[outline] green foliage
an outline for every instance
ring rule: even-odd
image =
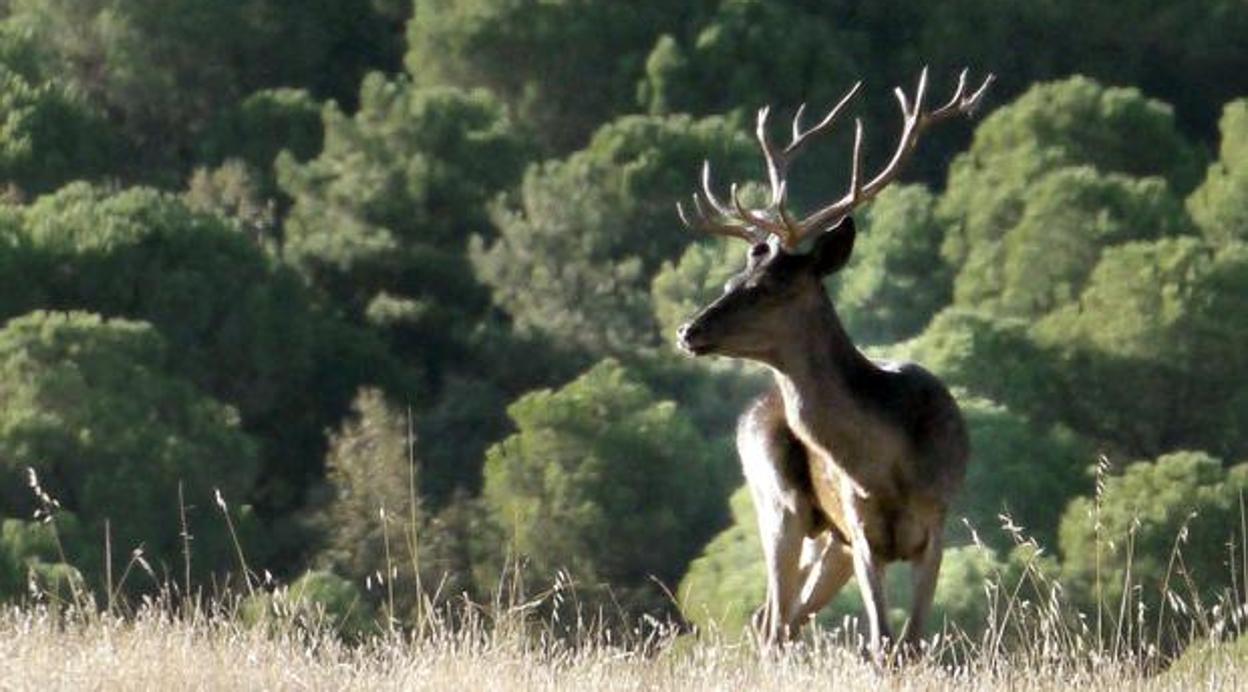
[[[1135,84],[1173,104],[1189,125],[1212,129],[1220,104],[1244,94],[1244,76],[1248,60],[1241,48],[1242,38],[1248,31],[1248,7],[1235,0],[1186,0],[1158,5],[1147,0],[1133,0],[1093,6],[1078,0],[1060,0],[1038,6],[1045,17],[1045,27],[1040,28],[1055,59],[1055,67],[1063,73],[1082,72],[1104,80]]]
[[[566,152],[582,145],[599,124],[630,108],[647,51],[661,32],[674,25],[693,9],[661,2],[620,3],[609,0],[416,0],[408,32],[407,68],[419,85],[485,86],[504,100],[550,152]]]
[[[384,325],[403,324],[427,351],[452,340],[440,335],[461,313],[480,313],[485,297],[476,289],[462,252],[470,232],[489,232],[484,203],[517,178],[523,163],[523,150],[500,104],[484,91],[464,92],[447,88],[421,89],[374,74],[362,86],[360,111],[350,118],[331,106],[324,112],[325,144],[318,158],[302,165],[286,154],[278,160],[279,181],[295,202],[286,223],[285,257],[353,316],[368,316]]]
[[[331,437],[326,463],[331,498],[323,517],[326,545],[321,557],[336,571],[360,582],[374,573],[388,574],[391,566],[384,562],[389,556],[396,565],[410,566],[417,532],[425,516],[416,489],[415,441],[407,418],[388,404],[380,391],[369,389],[359,393],[352,407],[352,417],[339,432]]]
[[[993,112],[976,131],[971,149],[957,157],[951,167],[947,189],[938,210],[951,223],[943,252],[960,272],[954,292],[958,302],[979,302],[1005,288],[1005,282],[992,276],[1012,262],[1022,270],[1033,257],[1024,248],[1008,254],[1005,249],[1015,232],[1023,232],[1022,248],[1060,232],[1074,237],[1094,231],[1105,242],[1177,230],[1173,205],[1155,183],[1097,178],[1115,173],[1137,177],[1162,176],[1180,194],[1194,187],[1200,158],[1196,150],[1177,134],[1170,107],[1144,97],[1136,89],[1106,88],[1087,78],[1078,77],[1034,87],[1010,105]],[[1045,177],[1065,168],[1091,166],[1096,172],[1070,172],[1039,194],[1036,189]],[[1103,208],[1111,215],[1107,228],[1078,229]],[[1065,205],[1076,201],[1084,213],[1077,217],[1064,216]],[[1049,240],[1048,251],[1066,254],[1064,243]],[[1088,263],[1073,259],[1061,262],[1085,271]],[[1069,276],[1059,275],[1057,298],[1061,298],[1060,280]]]
[[[361,75],[369,68],[393,65],[398,55],[384,18],[377,14],[371,0],[261,0],[245,3],[207,3],[191,0],[14,0],[5,19],[9,31],[28,35],[40,54],[38,62],[50,73],[61,75],[120,124],[146,160],[177,168],[194,145],[194,133],[240,98],[259,89],[294,84],[308,85],[315,94],[350,99]],[[149,180],[166,171],[134,170],[138,177]]]
[[[935,215],[935,198],[925,187],[913,185],[888,188],[866,209],[864,231],[859,234],[850,263],[837,277],[836,308],[849,331],[858,343],[873,344],[892,343],[918,334],[938,310],[948,304],[951,298],[951,272],[939,253],[944,231]]]
[[[1078,298],[1103,249],[1127,241],[1175,235],[1191,231],[1191,224],[1182,207],[1160,178],[1133,179],[1115,174],[1101,176],[1088,166],[1056,169],[1033,182],[1022,201],[1022,213],[1016,225],[1006,231],[1000,241],[972,251],[957,283],[958,303],[977,306],[996,313],[1022,317],[1039,317]]]
[[[210,395],[238,409],[244,428],[262,441],[266,466],[256,503],[266,512],[286,512],[298,504],[308,483],[319,473],[325,426],[342,412],[361,381],[389,381],[394,378],[393,364],[368,335],[333,322],[315,309],[295,274],[275,263],[220,217],[193,212],[175,196],[140,187],[113,194],[84,185],[71,185],[21,210],[17,262],[25,265],[39,292],[27,291],[34,304],[13,306],[7,317],[37,307],[86,310],[148,321],[179,356],[170,366]]]
[[[0,519],[0,601],[20,598],[24,595],[54,596],[64,602],[72,602],[75,593],[83,593],[85,585],[82,574],[74,567],[65,563],[61,544],[78,540],[81,527],[73,513],[60,511],[44,520],[28,521],[20,519]]]
[[[475,280],[465,252],[470,234],[493,235],[486,203],[518,178],[527,153],[499,102],[483,90],[469,92],[439,87],[420,89],[401,79],[392,81],[374,73],[363,82],[360,111],[349,117],[330,105],[324,112],[325,140],[320,156],[302,165],[284,153],[277,162],[279,181],[295,202],[285,222],[284,256],[347,318],[384,334],[390,347],[414,373],[417,389],[403,392],[417,408],[431,486],[424,488],[443,500],[454,486],[476,487],[483,447],[504,434],[506,425],[502,410],[506,395],[530,386],[546,370],[534,361],[530,369],[509,375],[507,358],[541,353],[510,336],[490,309],[488,292]],[[450,399],[469,393],[483,405]]]
[[[1241,546],[1241,500],[1248,485],[1248,465],[1225,468],[1221,461],[1201,452],[1176,452],[1148,461],[1130,464],[1119,474],[1107,478],[1099,499],[1084,497],[1072,501],[1062,517],[1060,540],[1064,583],[1073,595],[1090,606],[1098,603],[1117,613],[1125,588],[1132,590],[1131,603],[1138,599],[1148,605],[1153,619],[1162,603],[1209,606],[1232,585],[1234,568],[1228,565],[1230,545]]]
[[[677,593],[683,617],[704,628],[713,627],[732,638],[748,626],[755,610],[766,600],[766,572],[756,524],[756,515],[748,487],[742,486],[730,498],[732,524],[712,539],[691,563],[680,583]]]
[[[358,641],[378,632],[379,624],[375,610],[365,598],[356,584],[332,572],[323,570],[309,570],[289,585],[274,592],[253,594],[242,602],[240,612],[243,622],[253,626],[266,625],[277,631],[288,631],[292,627],[316,633],[326,630],[334,631],[348,640]]]
[[[44,490],[84,522],[80,540],[65,549],[70,563],[87,571],[100,584],[106,521],[116,559],[140,547],[148,562],[168,573],[182,573],[179,492],[185,502],[187,528],[197,547],[190,568],[200,580],[232,567],[234,550],[216,498],[238,501],[251,496],[259,471],[254,442],[239,429],[238,414],[170,373],[173,356],[165,340],[147,323],[103,319],[87,313],[35,313],[10,320],[0,332],[0,484],[7,514],[29,516],[38,506],[32,493],[19,491],[28,468],[37,473]],[[243,525],[249,509],[235,505],[230,510],[236,525]]]
[[[970,545],[946,549],[934,598],[932,617],[933,627],[938,630],[945,621],[975,640],[980,640],[990,625],[1003,629],[1005,634],[1016,635],[1011,629],[1023,619],[1019,612],[1024,602],[1042,606],[1050,602],[1050,591],[1059,576],[1059,567],[1056,560],[1036,548],[1034,544],[1022,544],[1000,553],[980,546]]]
[[[215,214],[229,221],[238,233],[247,236],[254,244],[275,255],[280,248],[276,224],[276,206],[272,198],[265,198],[264,184],[247,164],[238,159],[229,159],[215,169],[199,168],[193,173],[183,198],[189,208],[197,212]]]
[[[1242,399],[1242,383],[1248,371],[1248,360],[1237,344],[1244,342],[1248,315],[1248,251],[1236,244],[1218,252],[1194,237],[1130,244],[1106,250],[1079,302],[1059,310],[1036,327],[1035,334],[1045,344],[1064,352],[1060,370],[1073,389],[1080,383],[1097,382],[1095,387],[1081,386],[1069,405],[1078,427],[1119,442],[1132,455],[1154,455],[1174,448],[1194,448],[1234,457],[1248,451],[1244,410],[1234,404]]]
[[[405,412],[389,404],[379,390],[366,389],[356,397],[351,417],[331,439],[327,460],[328,500],[315,519],[326,542],[314,561],[357,583],[375,584],[367,599],[383,607],[389,616],[412,623],[419,614],[422,602],[439,591],[450,597],[476,592],[472,571],[478,558],[473,550],[491,535],[465,536],[458,533],[476,528],[478,517],[457,498],[439,515],[431,515],[422,499],[418,480],[420,461],[415,452],[415,427]]]
[[[1188,197],[1187,205],[1192,217],[1212,243],[1220,245],[1236,241],[1248,241],[1248,99],[1240,99],[1226,105],[1220,122],[1222,135],[1219,160],[1210,166],[1203,183]]]
[[[1084,471],[1096,461],[1090,446],[1068,430],[1057,426],[1046,429],[990,401],[963,395],[959,400],[970,434],[972,454],[965,484],[951,511],[956,523],[966,519],[982,541],[1002,551],[1013,545],[1014,537],[1002,529],[1002,515],[1042,546],[1056,546],[1057,531],[1063,505],[1054,498],[1068,498],[1087,493],[1091,488],[1091,480]],[[955,535],[964,533],[958,526],[949,531]]]
[[[854,81],[860,71],[850,53],[857,47],[836,20],[830,20],[796,3],[771,3],[760,0],[727,0],[718,4],[690,40],[683,42],[667,34],[656,43],[646,63],[646,75],[639,88],[640,101],[651,112],[725,113],[740,108],[750,109],[770,103],[795,105],[802,102],[831,107]]]
[[[507,409],[519,430],[487,452],[484,499],[494,520],[502,526],[512,552],[527,559],[532,571],[547,583],[561,567],[571,575],[582,598],[605,604],[610,602],[604,589],[608,585],[629,613],[662,607],[664,600],[649,578],[673,585],[710,532],[721,522],[725,492],[716,472],[719,462],[713,450],[672,402],[659,401],[622,366],[607,359],[559,390],[540,390],[524,396]],[[634,551],[626,546],[646,546]]]
[[[15,70],[0,63],[0,183],[32,195],[49,191],[70,180],[97,178],[118,167],[114,158],[120,155],[119,141],[104,119],[78,92],[58,82],[32,82]]]
[[[30,239],[25,230],[23,216],[19,207],[0,204],[0,317],[6,318],[23,313],[40,304],[45,297],[41,284],[45,277],[44,272],[32,259],[34,255]]]
[[[596,353],[620,353],[655,344],[647,288],[663,260],[680,251],[693,237],[678,227],[674,205],[695,184],[699,162],[713,159],[723,180],[737,180],[754,155],[749,139],[720,117],[695,120],[686,116],[659,117],[627,116],[602,127],[587,148],[568,157],[528,168],[516,207],[500,206],[494,212],[501,235],[495,243],[476,242],[471,255],[479,277],[492,287],[495,302],[510,313],[519,329],[546,333],[562,344],[579,346]]]
[[[265,193],[271,196],[277,191],[272,172],[274,162],[280,152],[288,150],[297,161],[306,161],[316,156],[321,151],[323,134],[321,106],[305,89],[279,88],[259,91],[246,97],[211,123],[198,145],[200,149],[198,161],[210,165],[219,165],[229,159],[239,159],[263,176]]]

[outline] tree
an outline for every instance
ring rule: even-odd
[[[859,45],[838,20],[795,3],[776,4],[755,0],[730,0],[720,2],[689,37],[665,34],[656,42],[646,61],[646,73],[638,92],[643,105],[652,113],[682,112],[704,114],[723,114],[738,109],[752,111],[769,103],[789,108],[804,102],[829,108],[861,74],[851,54]]]
[[[193,212],[176,196],[140,187],[115,193],[76,183],[20,209],[18,239],[10,247],[36,288],[17,292],[33,302],[26,305],[12,304],[6,318],[36,308],[90,310],[104,315],[144,320],[156,328],[178,358],[170,367],[213,397],[237,409],[244,429],[262,442],[265,467],[254,501],[265,518],[277,519],[302,503],[307,485],[320,475],[325,428],[342,415],[361,382],[393,383],[401,378],[391,357],[369,334],[342,324],[318,310],[295,274],[275,262],[219,216]]]
[[[1134,613],[1137,599],[1149,608],[1149,625],[1162,622],[1158,609],[1169,603],[1171,618],[1175,602],[1200,610],[1208,608],[1232,587],[1234,567],[1228,567],[1230,545],[1242,550],[1241,499],[1248,486],[1248,466],[1238,465],[1226,469],[1221,461],[1201,452],[1184,452],[1162,455],[1154,460],[1134,462],[1106,480],[1099,498],[1084,497],[1071,502],[1063,516],[1061,526],[1062,577],[1068,590],[1082,603],[1117,613],[1126,588],[1130,592],[1127,613]]]
[[[519,431],[488,450],[484,494],[486,506],[510,542],[510,549],[527,560],[534,575],[543,580],[553,579],[557,570],[567,569],[583,599],[609,604],[604,589],[608,585],[629,613],[662,607],[664,599],[649,578],[673,585],[701,544],[723,521],[724,490],[713,450],[672,402],[659,401],[620,364],[606,359],[561,389],[532,391],[507,409]]]
[[[491,308],[488,290],[475,279],[465,251],[469,235],[495,236],[486,204],[518,179],[528,153],[501,104],[484,90],[466,91],[443,87],[417,88],[402,78],[391,80],[374,73],[362,85],[360,111],[349,117],[331,105],[324,110],[325,146],[316,158],[304,164],[285,154],[276,163],[280,185],[295,200],[285,223],[284,255],[342,316],[383,335],[392,351],[411,370],[413,387],[401,392],[416,409],[426,473],[422,474],[423,489],[436,505],[447,499],[455,487],[478,488],[481,452],[507,432],[503,401],[543,381],[562,366],[537,339],[512,338],[509,325]],[[530,365],[526,368],[511,367],[517,359]]]
[[[365,389],[356,397],[351,416],[331,438],[327,461],[327,498],[314,516],[325,543],[313,562],[356,583],[372,584],[366,602],[381,607],[388,617],[405,622],[416,622],[424,602],[440,593],[450,598],[479,593],[473,581],[477,544],[490,536],[463,536],[463,530],[471,528],[476,517],[456,499],[442,513],[432,514],[421,496],[419,477],[423,460],[416,454],[416,426],[409,413],[387,402],[381,390]]]
[[[288,151],[294,160],[302,162],[313,158],[321,151],[323,138],[322,107],[305,89],[278,88],[254,92],[213,120],[198,144],[198,163],[209,166],[219,166],[230,160],[243,161],[262,183],[260,192],[266,197],[274,197],[279,193],[274,171],[274,162],[281,152]]]
[[[490,233],[484,204],[518,177],[525,153],[500,104],[483,91],[465,92],[447,88],[421,89],[374,74],[361,87],[361,110],[350,118],[331,106],[324,112],[325,144],[318,158],[302,165],[286,154],[278,160],[279,182],[295,202],[286,223],[285,257],[354,319],[366,320],[397,331],[399,351],[409,353],[418,345],[424,359],[435,362],[449,349],[457,349],[488,305],[488,297],[476,285],[463,254],[469,233]]]
[[[149,323],[104,319],[90,314],[37,312],[8,321],[0,333],[0,488],[8,516],[30,516],[38,506],[24,479],[32,468],[45,491],[84,523],[77,541],[66,547],[69,563],[87,572],[91,584],[102,586],[106,529],[117,561],[136,548],[161,574],[183,576],[184,560],[180,510],[185,512],[187,531],[195,540],[188,567],[200,585],[211,575],[219,576],[236,566],[234,547],[222,512],[228,512],[245,541],[250,531],[245,500],[251,496],[259,473],[256,444],[241,430],[237,413],[173,374],[173,355],[167,343]],[[135,590],[160,586],[149,582],[141,586],[137,579],[125,586]],[[258,545],[250,544],[252,557],[263,556]]]
[[[858,343],[873,344],[892,343],[918,334],[938,310],[948,304],[951,298],[951,271],[940,255],[940,245],[945,232],[935,215],[935,198],[926,188],[917,185],[886,188],[865,212],[865,232],[859,236],[849,265],[838,276],[834,303],[846,327]]]
[[[380,625],[375,609],[355,583],[327,570],[308,570],[290,584],[271,593],[255,593],[242,601],[239,610],[242,621],[249,625],[269,624],[277,631],[289,633],[293,628],[317,635],[330,630],[350,641],[359,642],[377,633]]]
[[[964,388],[974,394],[1002,404],[1038,424],[1047,425],[1062,420],[1072,395],[1068,381],[1061,372],[1059,356],[1035,341],[1029,331],[1029,324],[1021,320],[996,317],[952,306],[940,312],[919,337],[884,350],[890,357],[917,362],[938,375],[948,385]]]
[[[965,533],[958,525],[965,518],[983,542],[1005,552],[1013,546],[1015,537],[1003,529],[1003,516],[1041,546],[1056,546],[1058,524],[1066,500],[1091,491],[1091,479],[1085,471],[1096,462],[1089,444],[1061,426],[1043,427],[985,399],[963,395],[958,399],[970,433],[972,455],[963,489],[951,510],[954,526],[949,531],[956,535]]]
[[[766,600],[766,572],[751,496],[747,487],[741,486],[730,498],[732,524],[712,539],[691,563],[680,584],[677,594],[683,617],[704,628],[714,628],[730,637],[738,635],[748,625],[755,609]]]
[[[519,330],[544,332],[565,345],[581,347],[597,354],[621,353],[654,343],[654,329],[648,297],[649,283],[663,261],[680,251],[693,237],[679,229],[674,204],[696,185],[697,166],[705,159],[714,160],[723,180],[737,180],[754,155],[751,143],[729,123],[716,117],[697,121],[686,116],[660,117],[628,116],[601,127],[587,148],[564,159],[531,166],[525,175],[516,206],[497,206],[494,216],[501,233],[495,242],[476,241],[471,252],[479,277],[493,289],[494,301],[512,315]]]
[[[632,110],[635,85],[641,74],[645,55],[658,35],[698,9],[659,2],[632,3],[626,6],[609,0],[473,0],[464,3],[441,0],[416,0],[408,32],[407,68],[419,85],[486,87],[503,99],[550,154],[561,154],[582,146],[596,126],[618,114]]]
[[[942,252],[959,271],[954,294],[959,303],[979,301],[1003,282],[991,280],[982,292],[966,286],[967,281],[981,281],[1005,264],[1002,249],[1029,213],[1044,211],[1058,228],[1071,222],[1051,213],[1062,208],[1058,193],[1083,201],[1079,205],[1093,214],[1108,204],[1112,224],[1105,241],[1149,232],[1155,226],[1161,230],[1174,227],[1149,218],[1148,209],[1156,209],[1172,217],[1172,205],[1154,183],[1099,182],[1089,173],[1068,173],[1066,181],[1056,181],[1046,194],[1037,196],[1034,188],[1045,176],[1063,168],[1090,166],[1101,176],[1117,173],[1137,178],[1161,176],[1177,194],[1186,194],[1196,183],[1200,154],[1178,134],[1170,107],[1144,97],[1135,89],[1107,88],[1087,78],[1075,77],[1063,81],[1037,85],[1008,106],[997,110],[977,128],[971,148],[954,160],[938,211],[950,226]],[[1149,222],[1141,228],[1125,223],[1139,219]],[[1045,217],[1030,223],[1034,227],[1045,226]],[[1042,205],[1032,212],[1033,199]],[[1143,213],[1132,210],[1142,204]]]
[[[71,180],[99,178],[117,168],[114,158],[121,154],[119,139],[100,113],[75,90],[57,81],[33,82],[14,69],[0,63],[0,183],[23,193],[34,195],[49,191]]]
[[[1248,241],[1248,99],[1240,99],[1225,105],[1220,125],[1222,135],[1219,160],[1210,166],[1203,183],[1188,197],[1187,205],[1192,217],[1210,242],[1221,245],[1237,241]]]
[[[1059,168],[1035,180],[1021,201],[1022,213],[1015,226],[1004,231],[1000,240],[974,248],[958,277],[957,298],[959,304],[979,307],[996,313],[1025,318],[1037,318],[1078,298],[1103,249],[1126,241],[1178,235],[1194,230],[1178,199],[1173,196],[1160,178],[1130,178],[1116,174],[1101,175],[1088,166]]]
[[[359,79],[369,69],[397,67],[398,53],[392,21],[376,11],[380,4],[369,0],[256,0],[244,3],[205,3],[191,0],[15,0],[4,21],[11,32],[29,35],[39,51],[38,63],[50,74],[62,76],[121,127],[140,155],[129,167],[129,174],[143,181],[180,180],[194,152],[195,137],[215,116],[252,92],[273,86],[306,85],[319,97],[335,97],[350,103]]]
[[[60,548],[67,543],[72,545],[81,540],[81,524],[71,512],[57,511],[53,515],[30,521],[14,518],[0,518],[0,601],[15,600],[25,597],[53,597],[65,603],[74,602],[86,592],[86,585],[79,570],[63,561],[66,557]],[[32,584],[37,591],[31,594]]]
[[[352,418],[331,438],[326,463],[326,478],[331,496],[321,516],[326,545],[318,559],[333,571],[356,581],[363,581],[377,575],[384,575],[384,581],[402,601],[395,609],[406,613],[421,597],[412,578],[417,564],[417,542],[426,519],[417,490],[414,430],[404,414],[388,405],[379,390],[363,390],[353,404]]]
[[[1069,405],[1076,428],[1116,442],[1131,456],[1155,455],[1177,448],[1204,449],[1233,458],[1248,450],[1242,388],[1248,361],[1237,345],[1246,338],[1243,331],[1248,321],[1248,252],[1236,244],[1218,252],[1197,238],[1181,238],[1126,244],[1106,251],[1078,302],[1056,312],[1033,329],[1040,342],[1062,353],[1061,372],[1072,384]]]

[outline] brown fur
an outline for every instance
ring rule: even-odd
[[[907,644],[918,646],[939,569],[945,513],[964,476],[969,450],[964,424],[954,399],[936,378],[915,364],[874,363],[854,348],[822,287],[821,277],[844,266],[853,242],[852,221],[820,241],[809,255],[793,255],[773,243],[765,255],[755,247],[749,266],[726,288],[724,296],[700,312],[681,332],[682,347],[695,354],[712,353],[755,360],[772,368],[776,385],[745,412],[738,427],[738,447],[757,510],[768,570],[768,600],[758,621],[767,642],[788,639],[839,590],[852,570],[865,597],[873,647],[878,652],[892,639],[882,589],[883,570],[890,562],[909,561],[914,567],[915,599],[906,633]]]

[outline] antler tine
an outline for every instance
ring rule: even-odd
[[[744,204],[740,198],[738,186],[734,183],[731,187],[731,197],[737,216],[747,221],[751,227],[760,231],[760,241],[765,238],[768,233],[774,235],[787,247],[792,247],[796,237],[795,230],[796,226],[791,226],[792,219],[784,209],[783,204],[786,193],[786,183],[782,180],[773,193],[773,202],[767,209],[776,213],[778,219],[771,219],[767,213],[749,209]]]
[[[685,227],[692,231],[728,237],[736,237],[752,243],[757,241],[755,234],[747,227],[728,223],[722,220],[712,220],[708,214],[698,194],[692,195],[696,216],[691,217],[681,202],[677,202],[677,213]]]
[[[793,136],[791,142],[785,149],[784,153],[787,157],[791,157],[798,153],[812,137],[819,134],[829,128],[835,121],[842,111],[858,92],[862,85],[862,81],[858,81],[851,87],[841,99],[825,116],[820,122],[803,132],[800,127],[800,119],[804,111],[805,103],[800,107],[794,117],[792,127]]]
[[[731,212],[726,205],[721,202],[714,192],[711,182],[711,168],[709,160],[704,160],[701,175],[701,194],[717,213],[723,216],[731,216]]]
[[[863,82],[859,81],[853,85],[819,122],[804,131],[801,123],[806,107],[805,103],[801,104],[794,115],[791,126],[792,132],[791,141],[779,152],[766,132],[770,111],[770,106],[758,110],[755,134],[764,155],[771,192],[771,199],[768,208],[770,215],[747,211],[737,200],[733,200],[738,214],[766,232],[776,235],[787,246],[791,247],[798,242],[805,233],[784,207],[786,197],[788,168],[796,157],[814,137],[828,130],[861,88]]]
[[[959,76],[958,85],[951,99],[942,107],[927,115],[926,122],[934,122],[958,114],[971,115],[979,104],[988,88],[995,79],[995,74],[989,73],[979,87],[970,96],[964,96],[968,69],[963,69]]]
[[[749,219],[738,217],[722,203],[714,193],[712,188],[709,162],[704,162],[701,177],[701,189],[695,191],[692,198],[695,215],[687,213],[682,203],[677,202],[677,212],[683,224],[691,230],[716,235],[739,238],[751,243],[757,243],[766,236],[752,226]]]
[[[697,218],[691,218],[682,205],[677,205],[682,222],[691,228],[719,235],[738,237],[751,242],[759,242],[772,234],[788,248],[792,248],[813,230],[826,227],[870,200],[897,176],[911,154],[921,134],[928,126],[958,114],[969,115],[976,109],[994,78],[990,73],[973,93],[966,95],[968,69],[959,74],[957,86],[948,102],[931,112],[923,111],[927,89],[928,69],[926,65],[920,72],[912,101],[900,86],[894,90],[902,114],[902,130],[895,149],[888,162],[879,173],[865,181],[862,169],[863,129],[862,121],[856,118],[852,166],[849,190],[839,199],[800,220],[795,220],[786,208],[788,167],[809,141],[829,128],[863,85],[861,81],[855,83],[834,107],[814,126],[803,130],[801,121],[805,111],[805,103],[797,109],[792,122],[792,139],[782,150],[777,150],[766,132],[771,108],[765,106],[757,112],[756,135],[765,159],[771,190],[770,204],[761,209],[748,209],[741,200],[738,185],[731,186],[731,207],[720,200],[713,191],[709,161],[703,163],[700,189],[692,196]]]
[[[861,156],[864,130],[861,119],[855,118],[855,133],[849,197],[852,202],[856,203],[860,196],[862,191],[861,172]]]
[[[960,73],[958,85],[951,100],[936,111],[924,112],[923,105],[926,93],[928,71],[926,65],[921,71],[912,104],[904,91],[899,86],[894,90],[902,115],[902,131],[892,157],[880,172],[859,188],[859,171],[860,142],[856,138],[854,169],[852,173],[850,191],[839,200],[807,216],[798,223],[803,235],[816,228],[825,227],[845,216],[858,206],[870,200],[882,189],[897,177],[913,150],[922,132],[929,126],[957,114],[970,114],[976,108],[995,76],[989,74],[982,85],[969,97],[964,96],[967,71]]]

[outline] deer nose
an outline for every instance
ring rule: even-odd
[[[676,344],[679,349],[690,355],[698,355],[704,349],[695,342],[704,330],[696,322],[688,322],[678,328]]]
[[[687,322],[679,327],[677,331],[677,338],[679,342],[683,343],[688,341],[694,330],[693,324]]]

